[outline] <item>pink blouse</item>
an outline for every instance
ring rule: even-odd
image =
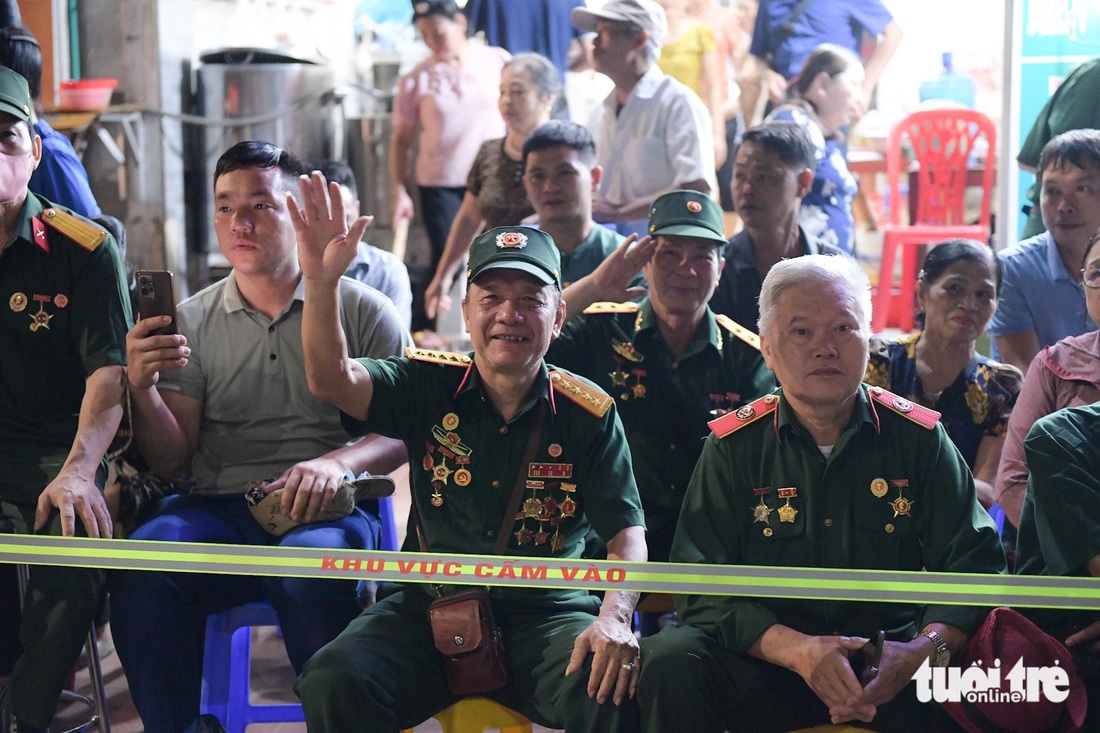
[[[394,103],[393,122],[395,129],[420,126],[414,176],[418,185],[437,187],[464,187],[471,167],[482,143],[487,139],[504,137],[505,127],[497,106],[502,68],[511,55],[503,49],[469,42],[460,66],[456,68],[431,56],[399,79]]]
[[[1063,408],[1087,405],[1100,401],[1100,331],[1092,331],[1082,335],[1067,337],[1039,352],[1031,363],[1009,420],[1006,440],[1003,447],[995,489],[995,498],[1013,525],[1018,526],[1029,477],[1023,443],[1029,429],[1039,418]]]

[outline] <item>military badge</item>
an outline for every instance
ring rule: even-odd
[[[770,513],[775,509],[768,507],[764,501],[764,496],[772,491],[769,487],[758,488],[753,490],[754,495],[759,497],[759,504],[753,507],[754,523],[762,522],[766,524],[770,524]]]
[[[521,249],[526,247],[528,239],[526,235],[520,232],[510,231],[500,233],[496,236],[495,240],[497,248],[508,248]]]
[[[778,508],[777,511],[780,517],[780,521],[784,523],[794,523],[798,510],[791,505],[791,499],[797,497],[797,488],[793,487],[781,488],[777,490],[778,497],[786,499],[786,504]]]
[[[548,452],[550,456],[556,458],[561,456],[563,451],[562,446],[557,443],[552,443],[548,448]]]
[[[55,305],[59,308],[63,308],[67,307],[69,301],[66,295],[60,293],[55,295],[53,300]]]
[[[871,482],[870,487],[871,493],[877,498],[882,498],[888,493],[888,485],[885,479],[881,478],[876,478]]]
[[[612,338],[611,345],[614,352],[631,362],[638,363],[644,360],[644,356],[636,351],[634,345],[630,342],[624,342]]]
[[[23,311],[26,307],[28,303],[27,297],[24,293],[16,292],[11,297],[9,300],[9,306],[12,311],[17,313]]]
[[[910,512],[913,502],[903,497],[899,487],[899,494],[898,498],[889,503],[894,510],[894,517],[903,516],[912,516]]]
[[[734,414],[738,420],[748,420],[756,414],[755,408],[751,405],[746,405],[738,409]]]
[[[696,214],[702,211],[702,205],[698,201],[690,200],[686,203],[686,207],[690,213]]]

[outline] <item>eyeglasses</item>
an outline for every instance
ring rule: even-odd
[[[1089,265],[1081,270],[1083,283],[1086,287],[1093,289],[1100,289],[1100,265]]]

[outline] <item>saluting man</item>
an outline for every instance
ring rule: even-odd
[[[27,191],[27,185],[41,157],[41,141],[30,128],[31,100],[25,79],[9,69],[0,68],[0,356],[0,532],[111,537],[113,528],[102,493],[107,470],[103,458],[123,413],[125,338],[131,319],[122,260],[114,240],[96,225]],[[45,731],[87,634],[99,602],[100,572],[94,569],[33,566],[19,633],[23,648],[0,704],[4,730]]]
[[[977,501],[970,471],[932,411],[880,389],[860,385],[866,364],[871,309],[869,283],[853,258],[808,254],[773,265],[764,281],[760,301],[761,350],[782,388],[715,421],[686,494],[670,557],[675,562],[765,566],[956,572],[1005,572],[1005,561],[993,523]],[[668,628],[643,643],[644,668],[638,694],[645,730],[655,732],[779,731],[854,720],[873,723],[877,730],[932,730],[936,707],[917,702],[911,675],[927,660],[944,667],[978,626],[987,609],[953,606],[704,596],[676,596],[682,628]],[[887,635],[874,675],[858,677],[849,660],[880,629]]]
[[[334,195],[330,212],[323,180],[318,175],[301,186],[304,208],[296,218],[300,259],[306,282],[304,337],[307,373],[312,391],[342,408],[347,429],[357,434],[368,429],[406,441],[410,461],[413,508],[424,538],[411,528],[405,550],[563,558],[580,557],[589,523],[606,542],[610,559],[645,560],[644,521],[622,428],[612,400],[589,382],[546,365],[542,358],[565,319],[558,250],[546,232],[526,227],[494,228],[475,239],[470,252],[463,316],[474,347],[472,356],[410,349],[402,359],[349,359],[339,324],[335,285],[353,255],[368,219],[362,217],[347,231],[341,204]],[[636,685],[638,645],[629,626],[637,594],[608,591],[601,602],[584,590],[521,590],[495,587],[491,593],[512,673],[506,686],[487,695],[544,726],[596,733],[619,730],[637,722],[631,698]],[[429,588],[423,585],[392,585],[379,590],[379,600],[309,661],[297,684],[310,731],[373,731],[389,733],[416,725],[459,699],[450,689],[428,623]]]
[[[648,559],[667,561],[684,494],[708,432],[706,423],[771,391],[776,385],[760,354],[758,335],[725,316],[717,316],[707,307],[725,263],[720,253],[725,245],[721,208],[707,195],[683,189],[659,196],[650,208],[648,233],[655,241],[655,250],[642,270],[650,292],[638,302],[596,302],[567,323],[548,351],[547,360],[590,378],[615,399],[630,444],[634,470],[646,515]],[[582,303],[570,302],[570,307],[580,307]]]

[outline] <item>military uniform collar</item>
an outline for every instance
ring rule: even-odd
[[[552,415],[557,412],[549,378],[549,373],[545,360],[542,360],[526,401],[517,414],[513,421],[526,413],[535,406],[540,398],[547,399]],[[461,396],[474,391],[481,400],[495,412],[497,412],[491,401],[484,394],[481,388],[482,380],[476,366],[473,352],[470,352],[471,361],[452,399],[457,399]]]
[[[41,228],[41,215],[45,207],[36,195],[28,191],[18,219],[16,227],[11,237],[5,245],[4,249],[19,240],[34,244],[35,234],[34,220],[38,221]]]
[[[867,385],[861,384],[856,395],[857,403],[847,426],[841,431],[841,435],[835,446],[834,455],[838,453],[850,434],[867,426],[874,430],[876,435],[880,433],[880,427],[877,413],[867,393]],[[774,427],[777,438],[781,444],[785,434],[800,434],[812,441],[809,431],[799,422],[795,413],[786,400],[780,398],[774,419]],[[781,387],[777,393],[782,398],[783,391]]]
[[[713,311],[707,306],[705,310],[703,317],[691,341],[679,358],[682,359],[700,351],[708,345],[712,346],[717,352],[721,353],[723,349],[723,340],[722,331],[716,320]],[[654,312],[648,294],[639,303],[639,307],[634,322],[634,340],[643,332],[652,331],[656,338],[660,338],[657,316]]]
[[[226,313],[231,313],[243,310],[252,310],[244,301],[236,281],[236,271],[232,269],[225,280],[225,284],[222,295],[222,304]],[[277,320],[288,311],[295,301],[304,302],[305,295],[304,278],[300,276],[291,299],[274,320]]]

